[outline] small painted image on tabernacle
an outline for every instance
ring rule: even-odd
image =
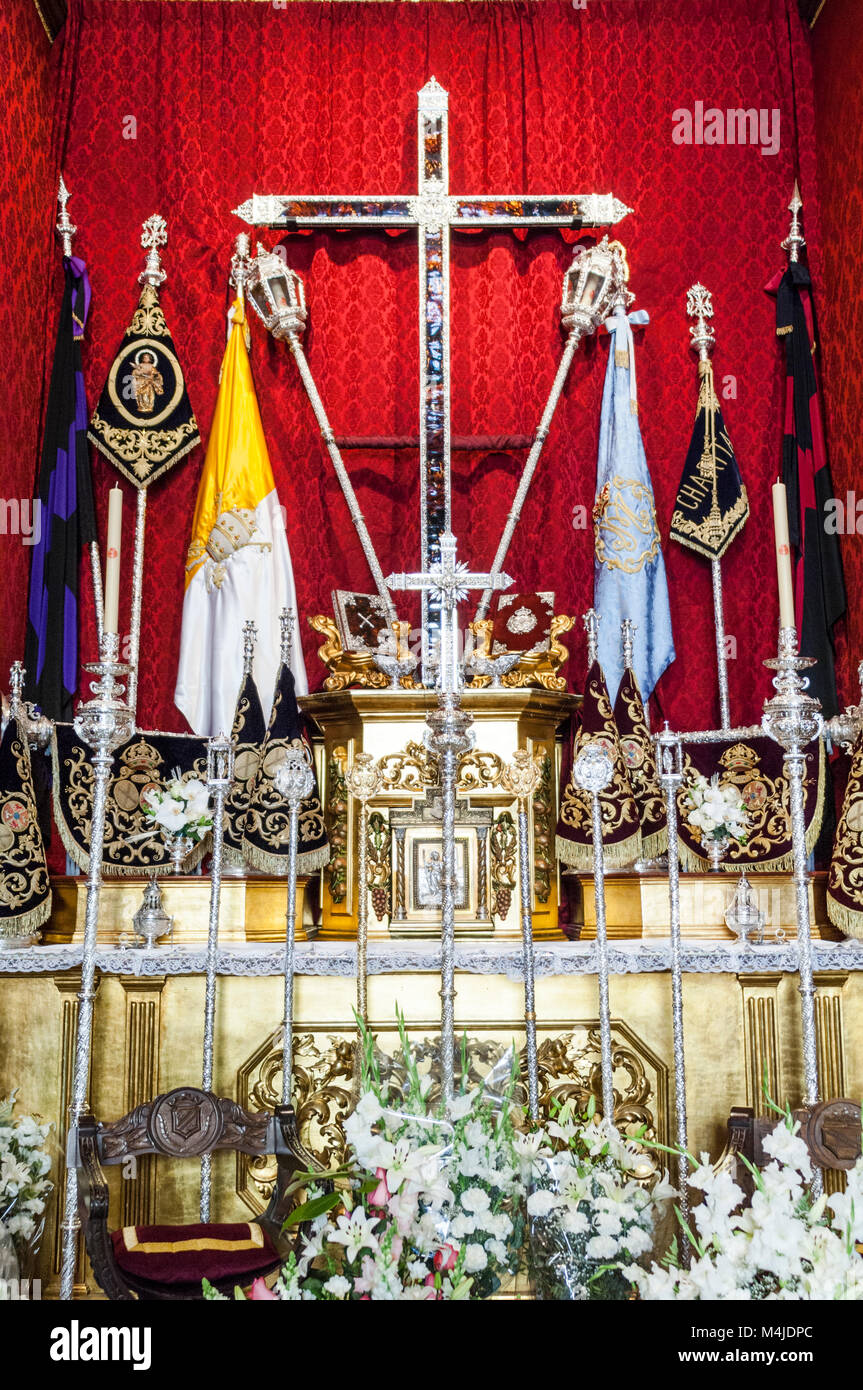
[[[416,839],[413,848],[413,878],[412,907],[414,911],[440,910],[442,899],[442,877],[443,869],[442,846],[440,839],[421,840]],[[463,911],[469,907],[470,880],[468,858],[468,844],[466,839],[457,838],[455,848],[455,911]]]

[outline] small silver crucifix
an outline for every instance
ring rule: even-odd
[[[458,655],[458,629],[456,621],[457,605],[466,599],[469,590],[493,588],[502,591],[514,582],[506,573],[475,573],[468,570],[466,564],[456,560],[456,538],[452,532],[446,531],[440,535],[440,562],[432,565],[423,573],[394,573],[387,577],[387,586],[397,590],[410,589],[428,592],[440,606],[441,615],[438,684],[442,693],[456,693],[462,684]]]

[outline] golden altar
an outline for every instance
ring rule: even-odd
[[[369,1015],[382,1050],[395,1050],[397,1005],[418,1045],[432,1048],[439,1028],[440,947],[437,904],[422,900],[420,852],[426,847],[426,874],[440,835],[436,766],[422,744],[426,713],[436,700],[432,692],[361,689],[316,694],[302,702],[316,726],[315,757],[333,854],[329,866],[298,884],[294,1067],[296,1104],[304,1141],[323,1160],[340,1154],[341,1121],[352,1104],[359,824],[344,778],[357,752],[371,752],[385,770],[381,791],[368,805]],[[578,699],[562,692],[513,688],[466,691],[463,699],[475,720],[476,742],[459,769],[457,833],[464,840],[464,904],[456,924],[456,1018],[478,1078],[508,1047],[525,1048],[515,805],[498,780],[501,767],[521,747],[540,755],[544,777],[528,811],[541,1101],[601,1093],[593,883],[591,876],[560,871],[553,850],[561,761],[560,731]],[[685,1031],[690,1143],[718,1157],[732,1105],[759,1105],[765,1068],[771,1095],[795,1104],[803,1092],[793,882],[786,872],[750,876],[766,921],[765,944],[742,948],[724,922],[738,875],[694,873],[681,875]],[[89,1106],[99,1118],[111,1119],[177,1085],[200,1084],[209,880],[200,874],[161,879],[165,911],[175,920],[171,941],[147,951],[131,945],[131,922],[146,880],[106,877],[101,888]],[[673,1134],[673,1065],[667,876],[611,871],[606,878],[616,1121],[667,1143]],[[0,1093],[19,1085],[21,1107],[55,1123],[55,1172],[60,1173],[73,1071],[86,889],[84,877],[55,879],[53,912],[38,948],[0,952]],[[286,887],[284,879],[231,872],[222,882],[213,1088],[254,1110],[279,1099]],[[840,941],[824,910],[824,875],[812,875],[810,891],[819,1057],[824,1095],[856,1094],[863,1083],[863,943]],[[113,1225],[190,1220],[197,1213],[199,1166],[144,1158],[129,1169],[109,1169]],[[221,1222],[263,1209],[274,1172],[269,1161],[224,1154],[213,1158],[213,1217]],[[35,1272],[45,1296],[57,1295],[61,1250],[57,1183]],[[81,1252],[76,1279],[78,1295],[99,1296]],[[568,903],[566,940],[558,923],[562,890]]]
[[[765,1066],[771,1094],[798,1103],[803,1089],[795,945],[768,939],[763,946],[741,949],[717,918],[683,940],[685,1026],[690,1144],[717,1157],[724,1145],[726,1121],[732,1105],[758,1105]],[[97,1117],[112,1118],[179,1084],[199,1084],[201,1072],[206,913],[198,912],[198,937],[148,951],[120,945],[117,932],[106,931],[98,950],[90,1103]],[[74,1057],[82,945],[66,926],[51,945],[0,954],[0,1093],[18,1085],[21,1108],[55,1122],[55,1173],[59,1173]],[[214,1090],[255,1109],[275,1101],[281,1066],[282,951],[276,940],[284,909],[284,883],[269,883],[270,917],[257,905],[251,938],[237,927],[220,948],[215,1037]],[[652,934],[624,939],[613,921],[610,948],[616,1118],[620,1124],[644,1124],[663,1143],[673,1134],[673,1067],[668,940]],[[297,943],[294,1088],[305,1141],[323,1158],[336,1153],[341,1140],[339,1121],[351,1103],[355,943],[315,938]],[[587,930],[581,941],[541,940],[536,947],[538,1035],[541,1097],[599,1094],[599,1048],[595,943]],[[456,945],[456,1021],[480,1072],[510,1045],[524,1047],[521,947],[517,941],[464,937]],[[825,1095],[859,1094],[863,1082],[863,943],[823,939],[813,940],[819,1060]],[[372,940],[369,949],[369,1019],[382,1049],[395,1050],[395,1005],[404,1011],[410,1034],[419,1042],[437,1035],[440,944],[432,939]],[[117,1225],[196,1218],[199,1164],[143,1160],[130,1172],[110,1168],[112,1217]],[[234,1155],[216,1155],[214,1167],[214,1218],[229,1221],[264,1206],[270,1170]],[[35,1272],[45,1297],[56,1296],[61,1247],[57,1210],[62,1184],[57,1183]],[[200,893],[206,881],[192,878],[165,885],[166,905]],[[703,875],[683,876],[683,900],[704,894]],[[126,885],[105,885],[105,908],[118,907]],[[78,1292],[99,1296],[82,1261],[77,1278]],[[709,889],[725,893],[730,898],[733,876]]]

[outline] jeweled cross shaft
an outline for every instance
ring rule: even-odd
[[[610,194],[542,195],[461,195],[449,193],[448,158],[448,92],[433,78],[418,92],[418,191],[416,195],[254,195],[234,212],[253,226],[268,226],[285,231],[306,228],[347,227],[418,228],[420,268],[419,319],[420,369],[420,417],[421,567],[424,572],[440,560],[440,537],[451,528],[450,292],[450,234],[452,228],[535,226],[611,226],[632,210]],[[439,613],[428,591],[422,593],[423,681],[430,685],[431,653],[436,644]]]
[[[440,616],[439,639],[439,686],[442,693],[456,693],[460,686],[458,627],[456,621],[457,605],[466,599],[469,590],[490,588],[501,590],[511,586],[512,580],[506,573],[474,573],[456,559],[456,538],[449,530],[439,536],[439,561],[421,573],[394,573],[387,577],[387,584],[392,590],[414,589],[430,595],[436,602]]]

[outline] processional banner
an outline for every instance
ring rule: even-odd
[[[89,427],[88,438],[120,473],[138,489],[147,488],[200,443],[200,436],[172,338],[154,284],[144,284],[136,310],[120,344]]]
[[[244,858],[252,867],[279,876],[286,876],[288,872],[290,819],[287,802],[275,786],[275,776],[289,748],[304,750],[310,765],[314,766],[310,747],[304,736],[295,692],[294,677],[289,667],[283,663],[280,669],[272,711],[244,822],[242,849]],[[330,849],[316,780],[315,790],[300,806],[297,869],[300,874],[312,873],[330,860]]]
[[[155,828],[152,819],[145,815],[143,797],[149,789],[161,787],[178,769],[182,781],[207,779],[207,740],[198,737],[163,733],[139,732],[116,750],[107,794],[103,859],[104,873],[111,875],[167,874],[174,870],[166,843],[158,832],[146,835]],[[90,747],[78,738],[73,725],[57,723],[52,738],[54,816],[67,854],[83,872],[88,872],[94,778]],[[182,865],[187,871],[197,865],[209,849],[210,835],[194,847]]]
[[[694,773],[709,778],[717,772],[721,782],[736,786],[744,803],[748,819],[748,837],[745,845],[732,841],[723,859],[725,867],[758,871],[792,870],[793,862],[789,789],[783,766],[784,752],[780,745],[768,737],[757,736],[750,739],[715,743],[684,743],[684,781],[678,793],[678,828],[681,862],[687,870],[707,870],[710,862],[702,847],[700,830],[689,826],[685,818],[692,809],[687,798],[686,781]],[[820,741],[807,749],[804,779],[804,804],[807,854],[812,852],[820,832],[824,805],[825,763],[824,744]]]
[[[35,932],[50,916],[52,899],[44,846],[38,818],[28,742],[14,717],[9,720],[0,745],[0,936],[27,936]]]

